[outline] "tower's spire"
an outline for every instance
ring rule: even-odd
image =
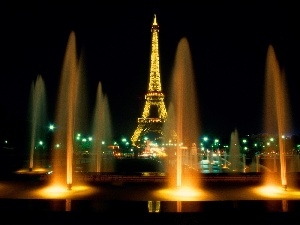
[[[155,13],[151,31],[152,33],[151,53],[151,58],[150,73],[150,77],[148,91],[161,91],[160,71],[159,60],[159,45],[158,40],[159,26],[157,22],[156,15]]]
[[[156,19],[156,14],[154,14],[154,18],[153,25],[154,26],[158,25]]]

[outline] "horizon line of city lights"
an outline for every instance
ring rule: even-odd
[[[270,135],[263,134],[259,135],[252,135],[254,136],[247,135],[239,138],[238,143],[241,148],[240,151],[247,152],[251,148],[255,149],[259,147],[263,148],[269,148],[272,146],[278,148],[276,140],[278,139],[278,135]],[[222,151],[229,150],[231,143],[227,143],[221,144],[222,138],[211,138],[211,135],[203,135],[199,138],[198,147],[199,151]],[[111,142],[113,143],[108,143],[104,140],[101,141],[101,145],[105,146],[106,145],[111,147],[115,146],[122,147],[131,148],[130,142],[130,138],[122,137],[119,142],[115,140]],[[77,133],[75,136],[75,140],[79,142],[84,143],[90,144],[90,147],[85,146],[86,149],[91,148],[91,144],[94,140],[92,135],[82,135],[82,133]],[[171,140],[166,143],[162,143],[161,146],[162,148],[169,147],[174,147],[179,146],[184,147],[184,143],[173,143]],[[152,148],[157,148],[160,146],[157,142],[149,140],[149,145]],[[44,146],[46,142],[42,140],[38,140],[35,148],[39,146]],[[50,124],[48,127],[50,131],[54,132],[56,128],[54,124]],[[295,143],[294,144],[295,150],[298,154],[300,151],[300,145]],[[281,138],[288,140],[291,139],[291,136],[282,135]],[[145,149],[147,144],[148,138],[144,136]],[[9,145],[9,140],[4,140],[4,145]],[[252,146],[249,146],[249,139],[252,140]],[[57,148],[60,148],[60,144],[53,145]],[[253,141],[253,139],[257,139],[258,136],[261,140]],[[229,137],[229,142],[231,141]],[[134,150],[130,149],[132,151]]]

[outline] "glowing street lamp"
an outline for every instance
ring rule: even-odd
[[[50,124],[49,126],[49,130],[54,131],[55,127],[53,124]]]

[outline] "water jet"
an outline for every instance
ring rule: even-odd
[[[46,135],[45,136],[45,131],[44,126],[46,118],[47,111],[46,106],[46,93],[44,81],[41,75],[38,75],[35,81],[32,83],[30,93],[30,102],[29,107],[31,131],[30,132],[31,137],[30,144],[29,170],[29,172],[32,172],[34,168],[43,167],[47,166],[43,164],[40,160],[41,155],[40,155],[37,147],[38,143],[38,140],[44,140]]]
[[[56,117],[56,123],[58,126],[57,130],[54,136],[54,141],[53,146],[57,146],[53,150],[53,175],[52,180],[53,182],[62,184],[67,183],[67,188],[71,190],[73,179],[72,180],[73,167],[74,135],[76,118],[77,114],[78,103],[77,99],[78,95],[79,75],[75,34],[73,30],[69,36],[62,68],[60,85],[59,90]]]
[[[236,129],[231,133],[230,140],[229,158],[230,163],[230,167],[232,172],[239,172],[241,171],[240,167],[241,169],[240,150],[240,144],[239,137],[237,129]]]
[[[108,100],[107,96],[103,94],[102,85],[100,81],[97,88],[97,92],[92,128],[93,144],[91,149],[89,171],[94,172],[114,172],[114,163],[110,156],[107,156],[108,145],[110,145],[112,137],[110,112]],[[106,154],[106,159],[104,162],[103,158]]]
[[[166,126],[169,130],[173,130],[173,132],[169,132],[169,139],[173,138],[176,148],[176,185],[179,189],[183,185],[187,185],[198,186],[191,180],[197,180],[197,178],[193,179],[188,179],[192,173],[195,177],[199,176],[197,145],[199,141],[200,130],[199,125],[198,101],[196,94],[195,81],[191,55],[188,41],[185,37],[180,40],[178,44],[173,67],[171,88],[170,101],[168,112],[168,121],[166,122]]]
[[[291,125],[288,98],[288,93],[286,88],[286,84],[285,80],[284,73],[280,68],[274,49],[272,45],[270,45],[267,51],[266,68],[265,77],[266,75],[265,88],[266,92],[265,93],[265,131],[269,134],[274,134],[278,139],[278,150],[280,162],[280,181],[282,186],[286,191],[287,187],[287,182],[286,151],[286,147],[285,140],[286,136],[290,133]],[[274,183],[276,179],[276,173],[268,173],[265,177],[266,183]],[[272,169],[272,162],[267,162],[267,167]]]

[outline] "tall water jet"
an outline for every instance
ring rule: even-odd
[[[238,172],[242,169],[240,169],[241,165],[241,161],[240,158],[241,158],[239,137],[237,129],[236,129],[231,133],[230,140],[229,157],[230,167],[232,172]]]
[[[113,170],[113,166],[112,157],[109,156],[106,158],[105,165],[102,162],[103,156],[108,148],[107,145],[111,143],[112,136],[111,131],[111,126],[110,113],[108,101],[107,96],[103,94],[102,89],[102,85],[100,81],[97,88],[96,104],[95,105],[93,123],[92,125],[93,129],[92,134],[93,132],[93,142],[91,155],[93,158],[91,159],[90,170],[91,171],[101,172],[101,168],[107,172]]]
[[[193,67],[191,55],[188,40],[184,37],[179,42],[177,48],[173,70],[172,78],[170,107],[173,112],[170,112],[166,126],[173,127],[176,140],[176,186],[181,188],[182,184],[189,185],[196,185],[191,180],[183,179],[183,173],[184,172],[191,172],[189,171],[183,171],[182,155],[182,150],[186,147],[189,155],[193,158],[191,161],[197,161],[197,146],[200,133],[199,128],[198,100],[196,96],[196,92]],[[192,170],[197,173],[193,173],[193,175],[197,174],[197,176],[200,174],[198,170],[198,162]],[[183,165],[187,168],[191,168],[191,165]],[[188,175],[184,177],[185,178],[189,177]],[[194,151],[196,146],[196,152]],[[192,179],[195,181],[198,179]]]
[[[56,116],[56,123],[57,129],[54,136],[53,168],[53,183],[63,185],[65,182],[65,174],[66,176],[68,190],[72,188],[72,167],[74,143],[74,134],[75,120],[76,110],[78,106],[77,103],[79,79],[75,33],[73,30],[70,34],[67,44],[62,70],[59,91],[58,98],[58,102]]]
[[[79,55],[78,60],[77,74],[78,78],[77,83],[77,94],[78,92],[75,102],[75,109],[74,132],[89,133],[90,129],[89,124],[90,120],[88,115],[89,111],[87,110],[89,107],[88,89],[87,85],[86,76],[85,60],[86,60],[85,54],[85,50],[86,49],[82,48]],[[75,148],[76,151],[80,150]]]
[[[282,188],[287,189],[286,167],[286,149],[285,138],[290,131],[291,125],[289,109],[289,103],[285,80],[284,73],[280,68],[273,46],[269,45],[267,53],[266,65],[265,96],[265,113],[264,117],[265,125],[265,130],[267,134],[271,135],[275,135],[278,139],[278,146],[280,165],[280,177]],[[275,174],[277,173],[269,174],[265,176],[266,178],[266,183],[275,183],[276,179]],[[272,149],[272,152],[267,152],[264,154],[274,154],[277,149],[275,145]],[[268,168],[272,168],[272,162],[266,160],[266,165]]]
[[[46,133],[45,124],[47,115],[46,102],[46,96],[45,85],[42,76],[38,74],[36,81],[32,82],[30,94],[30,121],[31,129],[30,133],[31,135],[30,144],[29,167],[29,171],[32,171],[34,167],[40,167],[46,165],[40,165],[42,164],[39,160],[40,156],[39,152],[36,152],[37,148],[38,141],[41,141],[40,145],[42,146],[42,141],[45,141]]]

